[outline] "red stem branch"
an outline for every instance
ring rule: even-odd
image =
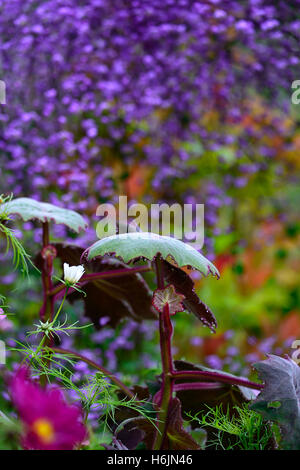
[[[81,279],[79,284],[81,287],[85,284],[90,281],[94,281],[104,279],[119,277],[150,271],[152,267],[146,266],[140,266],[133,268],[127,268],[116,270],[107,271],[94,273],[90,273],[83,275]],[[65,288],[66,288],[64,284],[60,284],[52,289],[49,293],[50,296],[57,296],[58,294],[63,295]]]
[[[224,386],[220,383],[214,382],[191,382],[193,383],[188,383],[174,384],[174,390],[175,392],[189,390],[205,390],[209,389],[210,390],[222,388]]]
[[[264,385],[249,381],[246,379],[236,377],[232,377],[226,374],[221,373],[217,372],[205,371],[176,371],[172,373],[173,380],[192,379],[209,379],[217,382],[226,383],[233,385],[238,385],[258,390],[262,390],[264,387]]]

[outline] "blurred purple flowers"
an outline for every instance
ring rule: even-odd
[[[226,1],[226,7],[218,0],[212,2],[187,0],[150,1],[94,0],[79,3],[74,0],[29,1],[11,0],[0,5],[0,47],[1,77],[7,83],[7,105],[0,110],[0,139],[2,191],[8,191],[41,199],[46,192],[49,202],[94,214],[98,201],[112,197],[115,183],[114,165],[117,160],[127,169],[136,160],[155,167],[153,185],[166,198],[175,198],[172,181],[189,173],[192,168],[185,163],[192,157],[202,158],[204,149],[221,153],[225,145],[235,145],[236,157],[249,152],[256,154],[252,144],[267,132],[245,125],[245,135],[236,136],[214,126],[213,130],[203,122],[204,115],[218,110],[222,122],[230,126],[243,119],[248,89],[269,90],[273,102],[281,88],[289,89],[298,68],[299,22],[295,18],[300,1],[275,3],[268,0],[260,0],[243,3],[237,0]],[[212,182],[213,187],[202,185],[198,202],[207,200],[206,223],[212,227],[218,218],[218,204],[223,203],[227,186],[243,187],[252,169],[247,168],[230,181]],[[279,122],[267,126],[270,136],[282,133]],[[273,148],[265,145],[258,154],[272,156]],[[63,236],[61,227],[56,227],[57,236]]]

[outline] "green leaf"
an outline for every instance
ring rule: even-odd
[[[268,359],[259,362],[254,365],[265,384],[264,388],[250,408],[261,413],[265,419],[273,421],[279,424],[282,432],[282,445],[284,449],[293,450],[300,450],[300,368],[290,357],[284,358],[273,355],[268,355]]]
[[[40,202],[30,198],[17,198],[0,205],[0,219],[1,217],[1,213],[7,216],[12,215],[16,215],[25,221],[36,219],[44,223],[52,221],[57,224],[61,224],[65,225],[74,231],[78,233],[82,230],[86,230],[87,225],[82,216],[74,211],[58,207],[49,203]]]
[[[216,267],[193,247],[177,239],[148,232],[136,232],[110,236],[99,240],[86,250],[85,255],[89,261],[97,256],[114,255],[127,263],[141,259],[153,260],[159,254],[167,261],[173,261],[179,267],[187,266],[199,271],[204,275],[212,274],[219,277],[219,273]]]

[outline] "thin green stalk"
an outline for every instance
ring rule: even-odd
[[[66,291],[63,298],[59,308],[54,318],[52,323],[55,324],[56,321],[61,311],[67,296],[69,288],[69,286],[67,286],[66,289]]]
[[[35,352],[36,355],[38,355],[38,354],[41,350],[45,342],[47,337],[45,336],[47,335],[44,335],[41,340]]]

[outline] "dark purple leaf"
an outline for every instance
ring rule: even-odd
[[[114,419],[108,422],[110,427],[116,434],[116,438],[125,446],[130,445],[138,445],[139,442],[143,442],[147,449],[152,449],[155,436],[156,430],[152,422],[140,415],[139,412],[128,407],[119,407],[114,414]],[[149,392],[148,388],[136,385],[131,390],[135,395],[137,400],[139,400],[145,404],[145,408],[152,410],[151,396]],[[117,391],[119,399],[124,399],[126,395],[121,391]]]
[[[116,432],[115,441],[113,442],[117,442],[123,446],[125,446],[127,450],[132,450],[136,448],[139,443],[143,440],[145,436],[145,432],[141,430],[138,426],[138,418],[133,419],[128,421],[123,423],[118,427],[118,431]]]
[[[199,298],[196,293],[194,289],[194,285],[193,281],[187,273],[181,269],[163,260],[162,262],[164,278],[166,282],[172,284],[177,292],[185,296],[183,303],[184,307],[190,312],[194,314],[205,326],[208,326],[214,333],[217,326],[217,322],[212,312]]]
[[[289,357],[284,358],[269,354],[267,359],[253,365],[258,370],[260,378],[264,381],[265,385],[262,391],[251,406],[252,409],[260,413],[268,420],[277,422],[281,428],[282,434],[282,447],[289,450],[300,450],[300,367]]]
[[[164,443],[163,449],[172,450],[199,450],[200,447],[190,434],[183,428],[183,421],[181,411],[181,404],[179,398],[172,398],[169,409],[168,418],[168,423],[165,442],[167,440],[169,444]]]

